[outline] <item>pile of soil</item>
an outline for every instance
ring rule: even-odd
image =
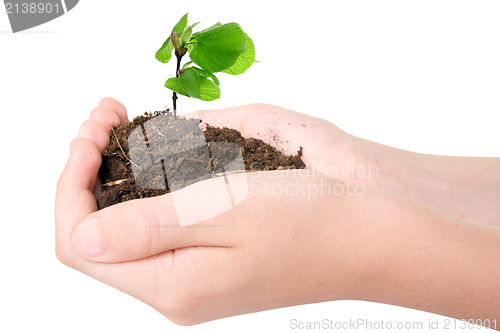
[[[203,132],[200,128],[200,119],[175,118],[167,111],[148,113],[137,117],[131,122],[113,127],[109,145],[103,154],[99,175],[103,185],[101,194],[97,199],[99,209],[129,200],[157,196],[179,189],[201,180],[217,176],[224,173],[304,168],[305,164],[301,161],[302,148],[294,155],[286,155],[259,139],[242,137],[241,133],[235,129],[214,127],[207,125]],[[238,163],[242,157],[244,163]]]

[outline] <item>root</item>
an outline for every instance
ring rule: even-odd
[[[120,149],[123,154],[123,155],[126,159],[140,170],[142,171],[142,168],[138,166],[138,165],[128,158],[121,145],[119,141],[115,131],[113,127],[111,127],[114,137],[115,138]]]
[[[127,181],[131,181],[131,179],[129,178],[125,179],[123,179],[115,181],[112,181],[102,185],[103,187],[107,187],[120,184]]]

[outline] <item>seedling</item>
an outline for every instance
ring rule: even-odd
[[[176,59],[176,66],[175,77],[170,78],[165,82],[165,86],[174,92],[172,96],[174,117],[176,117],[177,103],[177,94],[195,98],[206,101],[217,100],[220,96],[219,79],[213,74],[220,72],[235,75],[243,74],[255,61],[255,49],[252,39],[244,33],[239,24],[235,23],[229,23],[225,24],[217,23],[206,29],[193,33],[193,29],[199,22],[188,25],[188,14],[186,13],[177,23],[172,30],[171,34],[156,53],[156,59],[164,63],[169,62],[174,51]],[[181,67],[182,58],[188,53],[190,60]]]

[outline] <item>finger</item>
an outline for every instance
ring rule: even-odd
[[[88,119],[82,123],[79,133],[78,138],[84,138],[92,140],[96,145],[98,149],[101,153],[105,150],[109,143],[109,135],[104,125],[97,121],[93,119]]]
[[[218,216],[232,209],[230,201],[225,201],[222,197],[228,188],[223,178],[204,181],[159,197],[129,201],[109,207],[92,214],[76,224],[72,232],[72,240],[74,247],[83,257],[96,262],[120,262],[141,259],[170,250],[194,246],[217,247],[223,247],[230,246],[231,232],[232,228],[231,224],[217,224]],[[230,186],[233,194],[245,192],[240,189],[248,184],[234,176]],[[195,204],[197,209],[192,209]]]
[[[126,109],[121,103],[114,99],[109,97],[106,97],[100,101],[99,106],[113,111],[117,114],[119,118],[121,123],[125,123],[129,121],[128,118]]]
[[[199,286],[197,294],[212,292],[214,287],[221,290],[217,283],[228,285],[219,276],[223,268],[228,266],[233,252],[224,247],[183,247],[175,251],[168,251],[148,258],[115,264],[98,263],[87,260],[79,255],[71,244],[71,233],[76,222],[96,213],[97,207],[92,191],[95,183],[100,162],[100,153],[96,145],[89,139],[82,138],[74,140],[69,158],[57,186],[55,210],[56,236],[56,254],[61,262],[139,299],[162,311],[166,315],[170,312],[177,312],[181,313],[185,311],[183,295],[191,292],[191,286]],[[191,229],[182,234],[176,234],[175,239],[187,239],[197,233]],[[128,218],[127,213],[117,215],[116,224]],[[196,236],[209,241],[209,236]],[[184,243],[171,241],[172,245]],[[163,209],[171,210],[168,205]],[[166,215],[165,211],[160,213],[160,215]],[[203,287],[210,284],[211,288]],[[135,212],[137,207],[131,207]],[[135,218],[138,214],[129,217]],[[138,199],[137,203],[144,201]]]
[[[212,126],[219,127],[227,127],[236,129],[241,131],[242,126],[245,119],[247,115],[250,110],[249,106],[241,106],[232,108],[215,110],[203,110],[192,112],[182,116],[188,119],[193,118],[202,120],[203,124],[208,124]]]
[[[83,139],[75,139],[72,145],[70,156],[58,182],[57,186],[55,206],[56,240],[56,252],[61,261],[70,261],[66,264],[71,265],[74,258],[73,254],[74,252],[69,241],[71,231],[75,223],[80,219],[97,210],[97,205],[93,192],[96,182],[97,176],[97,172],[101,162],[101,155],[99,150],[95,144],[89,139],[81,138]]]
[[[90,118],[102,124],[106,129],[109,134],[111,134],[111,127],[120,124],[120,118],[113,110],[103,107],[100,106],[91,111]]]

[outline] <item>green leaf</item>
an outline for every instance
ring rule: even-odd
[[[188,25],[182,34],[181,38],[184,43],[188,43],[191,37],[192,33],[192,27]]]
[[[254,44],[252,40],[249,36],[245,34],[247,41],[246,47],[244,51],[240,55],[234,64],[229,68],[222,72],[227,73],[233,75],[238,75],[243,73],[256,61],[255,56],[255,49]]]
[[[210,77],[214,82],[217,86],[221,85],[217,77],[212,73],[204,69],[203,69],[196,67],[191,67],[199,73],[199,75],[205,77],[205,78]]]
[[[168,63],[172,56],[173,47],[170,40],[170,35],[157,52],[156,51],[155,58],[159,61],[164,63]]]
[[[194,63],[191,61],[189,61],[185,63],[181,69],[183,71],[191,65]]]
[[[179,94],[190,97],[188,93],[186,91],[184,87],[180,78],[169,78],[165,83],[165,87],[166,87],[178,93]]]
[[[177,23],[174,27],[172,31],[173,32],[177,32],[180,34],[182,34],[185,29],[187,25],[188,19],[188,13],[186,13]]]
[[[246,49],[247,37],[238,24],[234,23],[229,23],[222,25],[213,27],[193,35],[195,41],[190,53],[190,57],[196,64],[212,73],[221,71],[230,68],[236,61],[242,52]]]
[[[194,67],[190,67],[185,69],[178,78],[171,78],[166,81],[165,86],[166,87],[182,95],[199,99],[205,101],[209,101],[214,100],[220,97],[220,90],[217,84],[208,78],[209,76],[204,70]]]
[[[213,25],[197,33],[203,33],[207,31],[216,27],[218,27],[222,25],[222,23],[220,22],[218,22]]]
[[[156,52],[155,57],[158,61],[165,63],[166,63],[170,60],[172,56],[172,52],[174,49],[170,41],[170,34],[166,41],[163,44],[160,49]],[[186,13],[177,23],[173,28],[171,33],[176,32],[180,34],[183,32],[187,25],[188,13]]]
[[[206,79],[201,81],[200,90],[200,99],[204,101],[211,101],[220,98],[220,89],[215,83],[208,79]]]

